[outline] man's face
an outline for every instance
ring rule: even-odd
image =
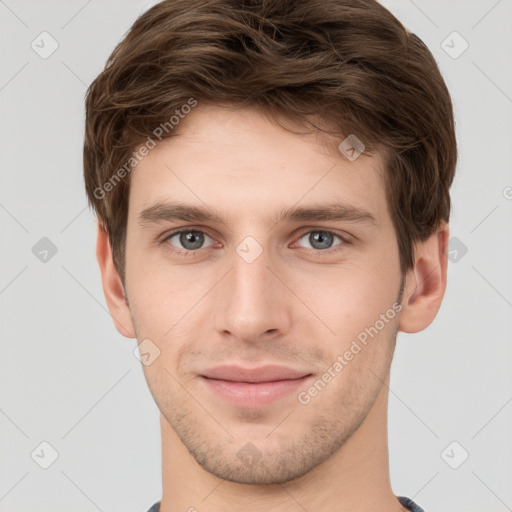
[[[205,469],[222,478],[245,483],[279,483],[305,474],[328,458],[347,441],[365,419],[380,392],[392,358],[397,329],[396,303],[401,283],[397,241],[386,203],[381,156],[359,156],[354,162],[326,150],[323,139],[316,135],[296,135],[269,121],[256,110],[232,110],[200,105],[179,125],[179,136],[161,143],[132,171],[126,251],[126,293],[139,342],[149,338],[161,354],[143,370],[159,410],[194,457]],[[175,203],[204,210],[220,219],[195,218],[184,220],[168,215]],[[282,370],[243,375],[223,365],[248,370],[274,364],[295,371],[295,375],[285,375]],[[317,212],[299,216],[307,210],[319,210],[335,205],[345,208],[346,215],[328,220]],[[297,215],[280,216],[298,209]]]

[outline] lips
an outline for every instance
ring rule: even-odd
[[[269,365],[253,368],[245,368],[238,366],[230,366],[226,365],[212,368],[204,372],[202,375],[208,378],[220,380],[238,382],[257,383],[299,379],[309,374],[308,372],[296,370],[291,368],[277,365]]]
[[[229,366],[225,365],[209,369],[200,376],[202,381],[211,394],[236,407],[249,408],[261,407],[286,397],[303,385],[312,377],[311,373],[282,366],[274,365],[268,365],[255,368],[245,368],[238,366]]]

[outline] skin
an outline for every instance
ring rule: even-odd
[[[400,299],[401,277],[397,241],[386,201],[382,155],[360,156],[352,162],[333,150],[341,141],[318,134],[293,134],[253,109],[235,109],[201,104],[180,123],[178,135],[157,145],[132,172],[127,229],[125,290],[114,264],[106,232],[98,226],[97,254],[106,300],[118,331],[128,338],[150,339],[161,355],[143,369],[149,388],[161,412],[163,494],[160,511],[275,511],[284,512],[328,510],[368,512],[404,510],[391,489],[388,466],[387,423],[389,372],[398,331],[415,332],[425,329],[435,318],[446,288],[448,226],[444,223],[435,234],[415,247],[415,266],[405,275],[402,308],[306,405],[298,401],[298,391],[308,391],[312,382],[270,404],[254,407],[236,407],[212,392],[200,377],[201,371],[223,362],[249,367],[275,363],[310,372],[314,381],[323,375],[366,327],[371,326]],[[274,221],[281,209],[340,202],[366,210],[374,217],[376,223],[350,220]],[[219,214],[224,222],[189,222],[174,220],[140,223],[140,212],[164,200],[206,207]],[[206,234],[193,255],[176,253],[191,247],[170,232],[181,227]],[[249,235],[258,243],[263,252],[249,264],[235,249]],[[310,235],[327,230],[337,235],[322,245],[310,239]],[[245,449],[254,455],[253,463],[239,456]]]

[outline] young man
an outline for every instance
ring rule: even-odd
[[[137,20],[88,91],[84,157],[86,190],[98,217],[97,255],[107,304],[119,333],[138,340],[146,380],[161,412],[163,498],[150,511],[372,511],[423,510],[411,500],[393,495],[389,478],[387,436],[387,404],[390,367],[398,331],[413,333],[425,329],[435,318],[445,292],[451,185],[457,158],[451,99],[433,56],[419,39],[375,0],[169,0],[156,5]]]

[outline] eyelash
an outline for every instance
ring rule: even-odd
[[[186,256],[193,256],[199,253],[204,247],[193,251],[176,248],[167,242],[173,237],[182,233],[187,233],[193,231],[201,233],[207,236],[213,240],[213,237],[212,237],[202,230],[192,227],[187,229],[180,229],[167,234],[165,236],[161,241],[165,246],[166,251],[171,252],[174,254]],[[313,249],[309,249],[310,251],[314,251],[314,254],[323,255],[329,255],[339,251],[342,246],[346,244],[351,244],[351,241],[348,236],[339,234],[331,230],[315,228],[316,229],[310,229],[301,233],[297,239],[297,241],[304,237],[307,234],[314,232],[318,232],[330,234],[340,239],[342,242],[328,249],[323,250]]]

